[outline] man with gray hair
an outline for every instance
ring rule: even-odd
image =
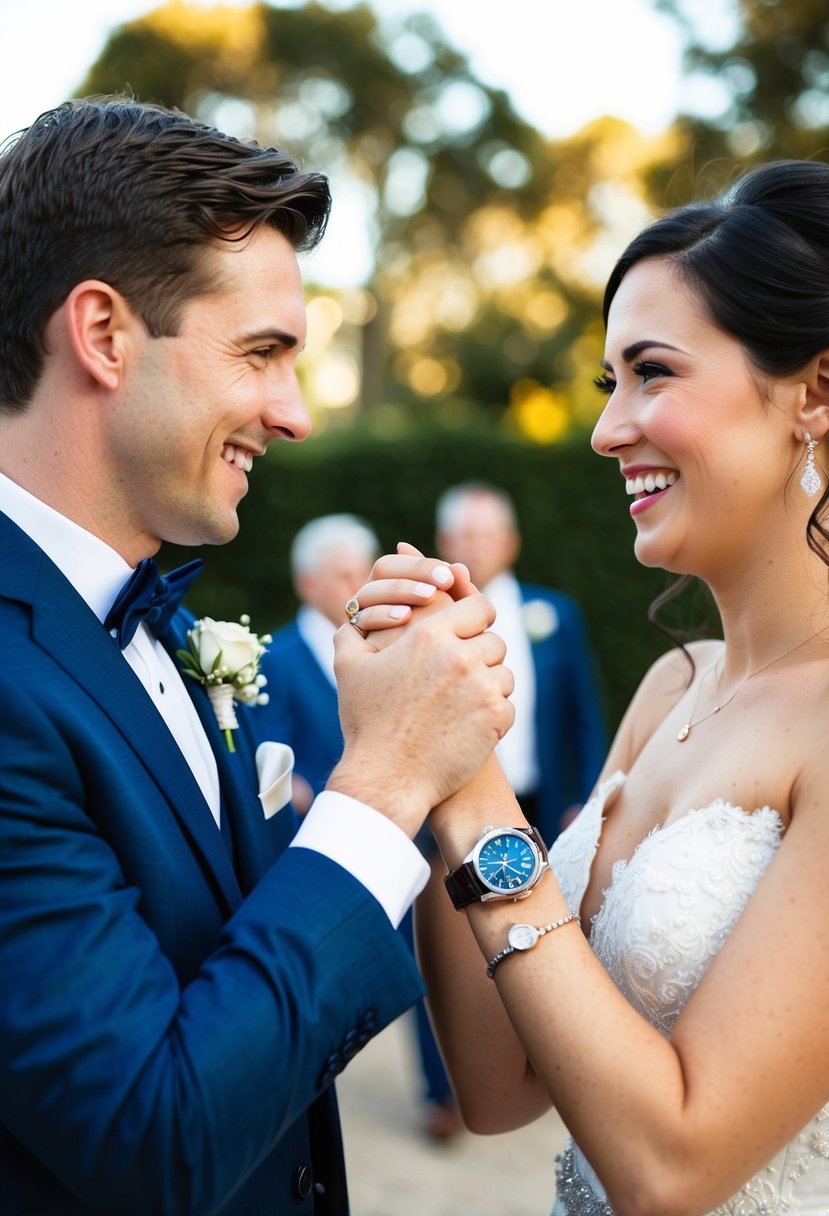
[[[339,722],[334,667],[334,634],[343,622],[343,605],[368,579],[374,561],[379,553],[379,541],[369,524],[353,514],[333,514],[317,518],[304,525],[295,536],[290,551],[291,573],[300,607],[294,621],[275,633],[260,666],[268,681],[269,704],[258,709],[253,728],[258,739],[287,743],[294,751],[293,804],[298,814],[305,814],[342,754],[343,740]]]

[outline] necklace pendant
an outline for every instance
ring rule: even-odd
[[[691,728],[690,723],[688,723],[681,728],[677,734],[677,742],[684,742],[689,736]]]

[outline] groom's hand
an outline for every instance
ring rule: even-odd
[[[343,756],[327,784],[329,788],[352,795],[385,814],[413,837],[432,808],[464,785],[481,766],[512,723],[515,710],[508,699],[514,686],[511,672],[503,666],[505,645],[497,635],[487,632],[496,615],[488,599],[475,593],[415,619],[392,644],[380,652],[373,644],[379,633],[366,640],[348,624],[338,631],[335,640],[340,713],[345,743]]]

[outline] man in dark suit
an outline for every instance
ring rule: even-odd
[[[437,550],[448,561],[465,563],[475,583],[497,608],[497,632],[507,642],[508,661],[515,677],[515,725],[497,749],[498,758],[530,822],[538,826],[549,845],[589,795],[607,753],[605,728],[594,663],[581,610],[575,600],[559,591],[518,581],[512,571],[520,549],[520,536],[514,505],[502,488],[472,481],[449,489],[441,496],[436,509]]]
[[[193,619],[175,604],[193,569],[159,581],[151,558],[163,542],[226,543],[238,530],[237,508],[254,461],[274,438],[303,439],[309,428],[294,369],[306,333],[297,252],[319,240],[330,207],[327,183],[278,152],[234,140],[179,114],[121,99],[66,104],[42,116],[0,155],[0,955],[0,1192],[4,1212],[23,1214],[307,1213],[341,1216],[348,1208],[332,1080],[364,1043],[419,995],[422,985],[395,925],[425,880],[425,866],[412,841],[429,809],[475,771],[512,718],[502,645],[485,632],[493,613],[482,596],[464,597],[430,621],[430,646],[417,645],[416,626],[380,655],[347,625],[337,642],[345,741],[344,758],[295,837],[292,818],[274,809],[254,764],[249,708],[241,707],[230,751],[203,684],[183,681],[175,659]],[[440,674],[460,647],[468,657],[462,682]],[[423,581],[439,567],[424,561]]]

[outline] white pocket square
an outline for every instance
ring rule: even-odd
[[[267,741],[260,744],[256,751],[256,763],[259,786],[259,796],[265,818],[270,818],[290,802],[292,793],[292,775],[294,763],[294,754],[291,746],[273,741]]]

